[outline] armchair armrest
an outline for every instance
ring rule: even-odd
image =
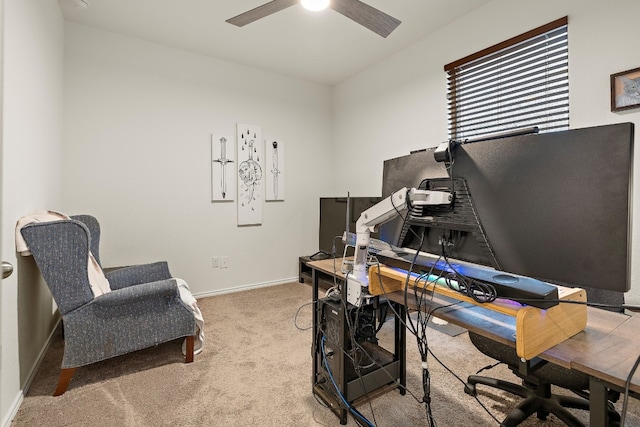
[[[179,298],[179,293],[176,281],[172,279],[135,285],[112,291],[95,298],[91,303],[100,307],[113,307],[125,305],[161,298],[170,298],[174,297]]]
[[[162,261],[154,263],[137,265],[119,268],[106,272],[105,276],[109,282],[111,289],[116,290],[145,283],[171,279],[171,274],[169,270],[167,262]]]

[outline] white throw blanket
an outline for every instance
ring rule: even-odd
[[[184,280],[176,278],[178,287],[182,301],[193,311],[196,322],[196,331],[194,343],[194,354],[199,354],[202,350],[204,343],[204,319],[195,299],[189,289],[188,285]],[[185,355],[186,353],[186,343],[183,343],[182,350]]]

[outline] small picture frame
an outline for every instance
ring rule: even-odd
[[[640,107],[640,68],[637,68],[625,71],[610,75],[611,93],[611,111],[616,112],[623,111]]]

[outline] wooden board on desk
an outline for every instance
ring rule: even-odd
[[[397,291],[403,291],[406,286],[415,287],[427,292],[434,292],[458,300],[474,304],[512,317],[515,323],[516,337],[516,351],[519,356],[528,360],[585,329],[587,318],[587,306],[580,304],[561,303],[546,310],[528,306],[524,306],[505,300],[499,300],[489,303],[481,303],[446,286],[440,286],[433,282],[427,282],[420,276],[413,275],[407,276],[407,272],[394,269],[381,265],[370,267],[369,272],[369,292],[373,295],[381,295]],[[583,289],[559,287],[559,300],[586,302],[586,293]]]
[[[587,306],[582,304],[561,303],[555,306],[545,310],[529,306],[519,309],[516,316],[516,349],[518,356],[530,359],[580,332],[586,327],[587,317]],[[586,291],[578,288],[567,288],[559,287],[559,300],[586,302]]]

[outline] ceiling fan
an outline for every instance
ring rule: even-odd
[[[401,21],[381,11],[358,0],[325,0],[324,3],[328,3],[328,7],[349,18],[385,38],[401,23]],[[274,0],[231,18],[226,20],[226,22],[240,27],[299,3],[301,0]]]

